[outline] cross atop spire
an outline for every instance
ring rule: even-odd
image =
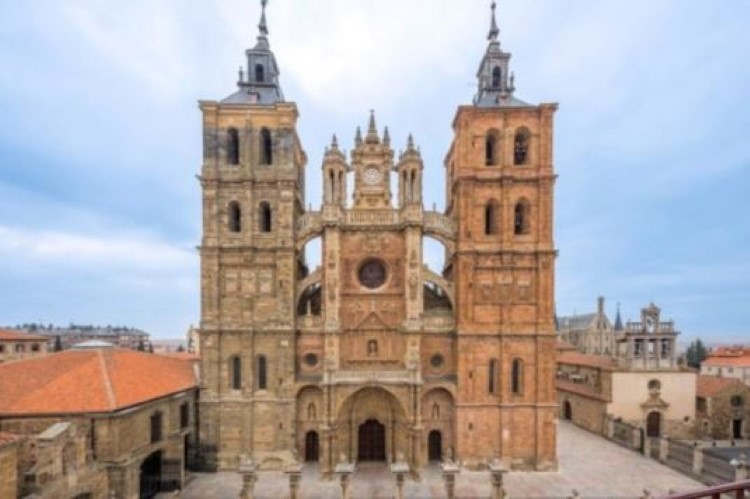
[[[493,0],[491,7],[492,11],[491,20],[491,25],[488,37],[488,40],[493,41],[497,41],[500,32],[496,21],[496,11],[497,5],[495,1]]]
[[[262,12],[260,22],[258,26],[261,36],[265,37],[269,35],[267,24],[266,15],[265,11],[268,0],[261,0]]]

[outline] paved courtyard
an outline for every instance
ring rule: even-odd
[[[703,485],[660,464],[565,422],[559,422],[558,433],[559,472],[509,472],[505,478],[505,489],[512,498],[532,497],[537,498],[570,497],[575,489],[585,498],[611,498],[640,497],[646,488],[654,495],[662,495],[671,490],[680,492],[699,488]],[[190,499],[238,499],[241,484],[239,475],[234,473],[197,474],[180,497]],[[353,481],[352,498],[395,498],[395,481],[385,465],[366,464],[359,467]],[[339,499],[341,495],[338,483],[319,480],[317,466],[307,465],[304,469],[299,498],[310,499]],[[438,466],[434,466],[423,472],[422,482],[407,481],[404,489],[406,498],[435,498],[446,497]],[[490,473],[463,471],[458,479],[456,493],[459,498],[490,498]],[[288,481],[281,472],[263,472],[256,485],[256,499],[274,499],[288,497]]]

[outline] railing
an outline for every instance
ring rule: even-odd
[[[399,223],[399,217],[397,212],[389,210],[387,211],[364,211],[350,211],[346,212],[346,224],[356,226],[374,226],[393,225]]]
[[[440,234],[450,239],[455,239],[457,230],[456,222],[452,219],[438,212],[430,211],[424,212],[424,227],[426,232],[432,232]]]
[[[720,499],[724,495],[730,495],[737,499],[744,499],[746,496],[746,491],[750,491],[750,479],[736,482],[686,493],[677,494],[666,496],[662,499]]]

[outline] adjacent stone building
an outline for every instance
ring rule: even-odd
[[[597,303],[597,312],[578,315],[560,317],[557,321],[558,332],[560,339],[572,345],[581,352],[585,354],[609,356],[615,355],[615,334],[622,333],[623,327],[619,309],[614,326],[609,320],[605,311],[605,297],[599,297]]]
[[[750,347],[738,346],[733,347],[723,347],[712,349],[705,360],[701,364],[701,374],[709,376],[718,376],[737,379],[750,386]]]
[[[116,348],[94,350],[72,350],[0,365],[0,431],[22,436],[30,445],[22,447],[18,458],[20,479],[18,485],[25,494],[34,493],[40,498],[55,497],[126,499],[152,497],[157,491],[181,488],[185,479],[185,466],[197,445],[197,367],[193,362]]]
[[[12,434],[0,432],[0,498],[15,499],[19,493],[18,468],[20,447],[23,440],[22,437]]]
[[[711,438],[719,440],[730,439],[743,439],[750,438],[750,387],[735,378],[727,378],[702,375],[698,376],[696,406],[696,436],[700,438]]]
[[[47,337],[38,336],[9,330],[0,330],[0,363],[32,357],[46,354],[48,350]]]
[[[340,460],[393,461],[400,453],[416,470],[450,452],[467,466],[477,466],[496,456],[514,468],[547,470],[556,468],[554,287],[555,251],[553,236],[553,122],[557,104],[531,105],[516,97],[509,53],[502,51],[493,9],[489,43],[477,73],[477,92],[472,103],[458,107],[453,125],[455,135],[444,162],[447,203],[445,212],[427,211],[422,202],[423,175],[437,175],[436,165],[425,165],[412,136],[401,154],[395,154],[388,129],[379,130],[373,113],[364,132],[357,130],[353,151],[345,155],[335,136],[322,161],[323,207],[309,210],[305,201],[306,155],[296,128],[298,108],[284,97],[279,82],[280,67],[270,47],[264,9],[257,44],[247,52],[247,70],[240,71],[237,91],[222,101],[202,101],[204,158],[200,179],[203,195],[203,238],[201,244],[201,449],[208,462],[220,469],[236,469],[241,456],[249,456],[262,468],[279,468],[297,457],[319,462],[324,475]],[[424,266],[422,245],[425,236],[444,244],[447,264],[440,274]],[[322,240],[322,266],[310,270],[305,257],[306,245],[317,237]],[[347,179],[352,175],[354,187],[350,197]],[[392,173],[398,180],[397,191],[390,183]]]
[[[651,304],[643,309],[641,322],[628,322],[622,330],[614,335],[614,356],[584,354],[572,346],[558,348],[557,387],[560,406],[560,416],[596,433],[605,433],[607,420],[616,418],[644,429],[648,436],[654,437],[664,434],[676,437],[692,437],[695,421],[696,372],[677,364],[675,350],[677,333],[673,323],[661,321],[659,308]]]

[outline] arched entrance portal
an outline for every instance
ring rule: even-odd
[[[310,462],[317,462],[319,459],[319,438],[317,432],[313,431],[309,431],[306,435],[305,442],[305,461]]]
[[[570,402],[569,401],[565,401],[563,407],[563,416],[565,420],[572,421],[572,406]]]
[[[386,456],[385,447],[385,426],[376,420],[370,419],[359,426],[358,437],[358,461],[385,461]]]
[[[661,414],[655,411],[648,414],[647,419],[647,437],[659,437],[661,433],[660,429],[661,425]]]
[[[153,453],[144,460],[140,468],[140,491],[139,495],[140,499],[150,499],[160,492],[161,485],[162,465],[162,455],[161,450]]]
[[[442,434],[438,431],[434,430],[429,433],[428,440],[428,457],[430,461],[442,461]]]

